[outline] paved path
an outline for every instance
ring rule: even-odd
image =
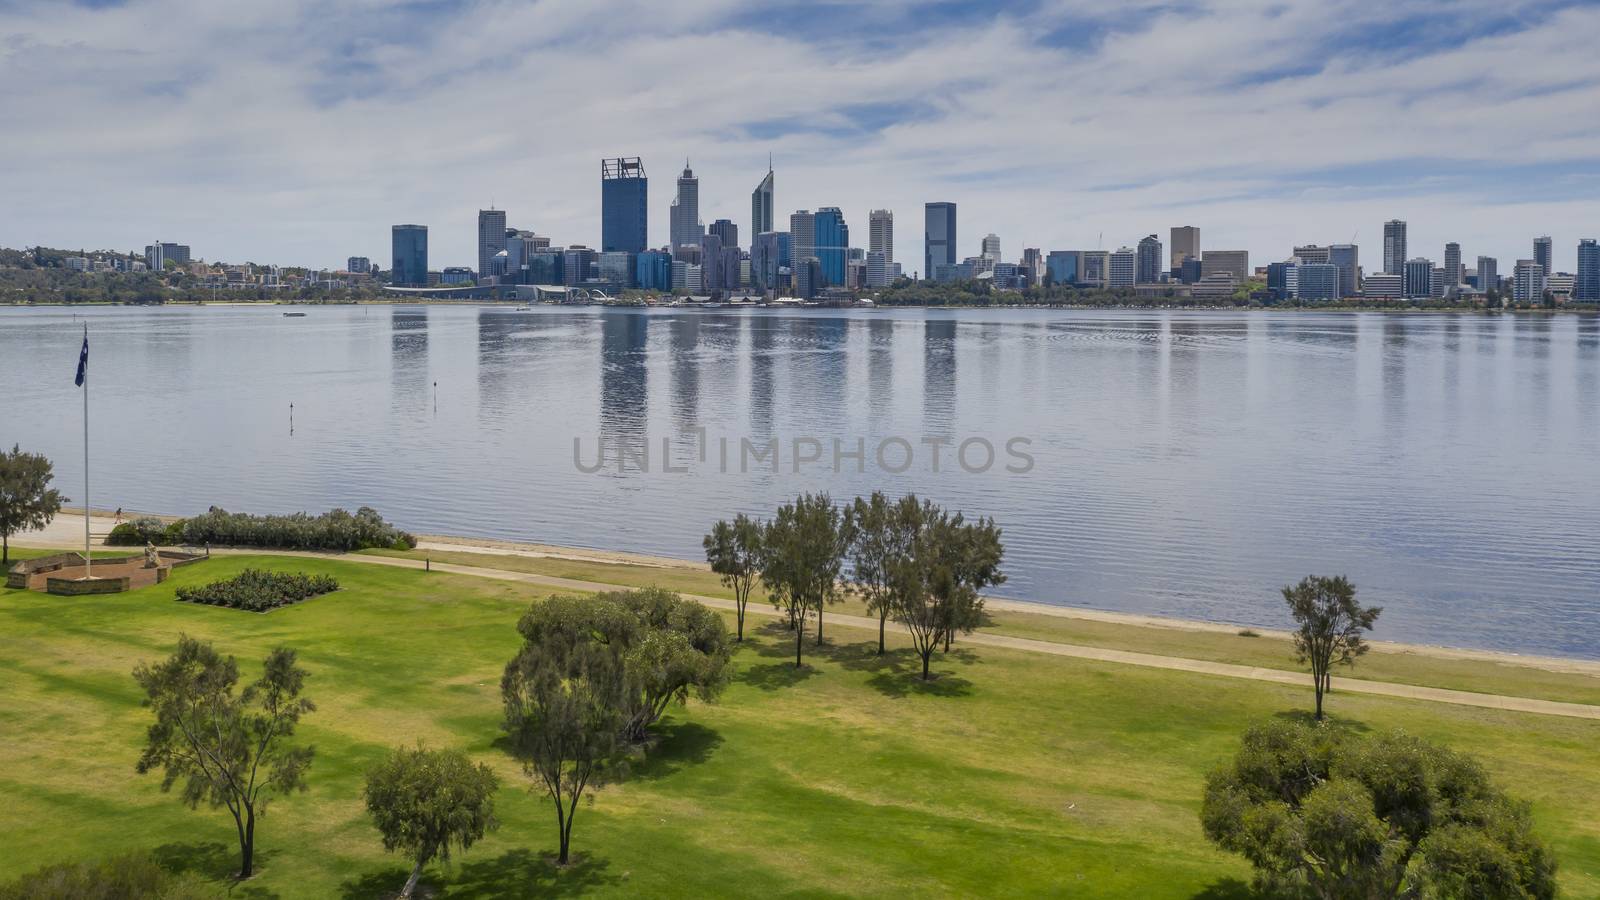
[[[1306,687],[1309,676],[1298,672],[1014,637],[980,632],[961,637],[963,645],[989,646],[1058,656]],[[1337,677],[1333,679],[1333,690],[1536,714],[1600,720],[1600,706]],[[432,562],[431,568],[440,572],[509,581],[573,591],[594,592],[629,589],[625,586],[492,568]],[[346,562],[423,570],[425,563],[419,560],[351,554],[250,550],[215,550],[216,555],[271,555],[331,558]],[[879,625],[877,619],[829,612],[826,625],[876,631]],[[682,594],[708,606],[728,610],[736,609],[732,600],[693,594]],[[48,531],[63,530],[75,520],[81,537],[82,516],[59,516]],[[750,604],[748,614],[775,617],[780,613],[765,605]],[[36,532],[32,545],[57,543]],[[888,627],[896,633],[906,633],[904,628],[891,622]],[[465,550],[466,546],[456,545],[448,549]]]

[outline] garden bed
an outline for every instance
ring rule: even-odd
[[[246,569],[235,577],[214,582],[198,587],[179,587],[174,598],[180,601],[258,612],[265,612],[338,590],[340,585],[331,576]]]

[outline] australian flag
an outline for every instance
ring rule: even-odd
[[[84,385],[87,373],[88,360],[89,354],[89,347],[86,328],[79,359],[75,381],[75,385],[81,387]]]

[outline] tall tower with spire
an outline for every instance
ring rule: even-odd
[[[704,229],[699,216],[699,183],[686,158],[685,168],[677,181],[677,193],[671,207],[670,238],[673,251],[685,246],[703,244]]]
[[[754,236],[774,230],[774,174],[770,154],[769,157],[769,169],[765,176],[752,193],[752,242]]]

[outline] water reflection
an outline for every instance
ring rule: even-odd
[[[643,314],[607,311],[599,316],[601,335],[600,399],[599,420],[600,450],[606,460],[621,460],[622,464],[615,468],[623,473],[648,469],[648,457],[638,458],[639,453],[659,452],[660,447],[650,448],[647,443],[648,411],[648,383],[647,352],[650,317]]]
[[[956,400],[957,370],[956,346],[957,324],[953,319],[931,318],[924,323],[923,358],[923,432],[925,436],[948,438],[953,436],[953,430]]]
[[[394,410],[415,413],[431,407],[430,388],[428,383],[429,315],[427,307],[394,307],[390,313],[391,389],[391,405]]]

